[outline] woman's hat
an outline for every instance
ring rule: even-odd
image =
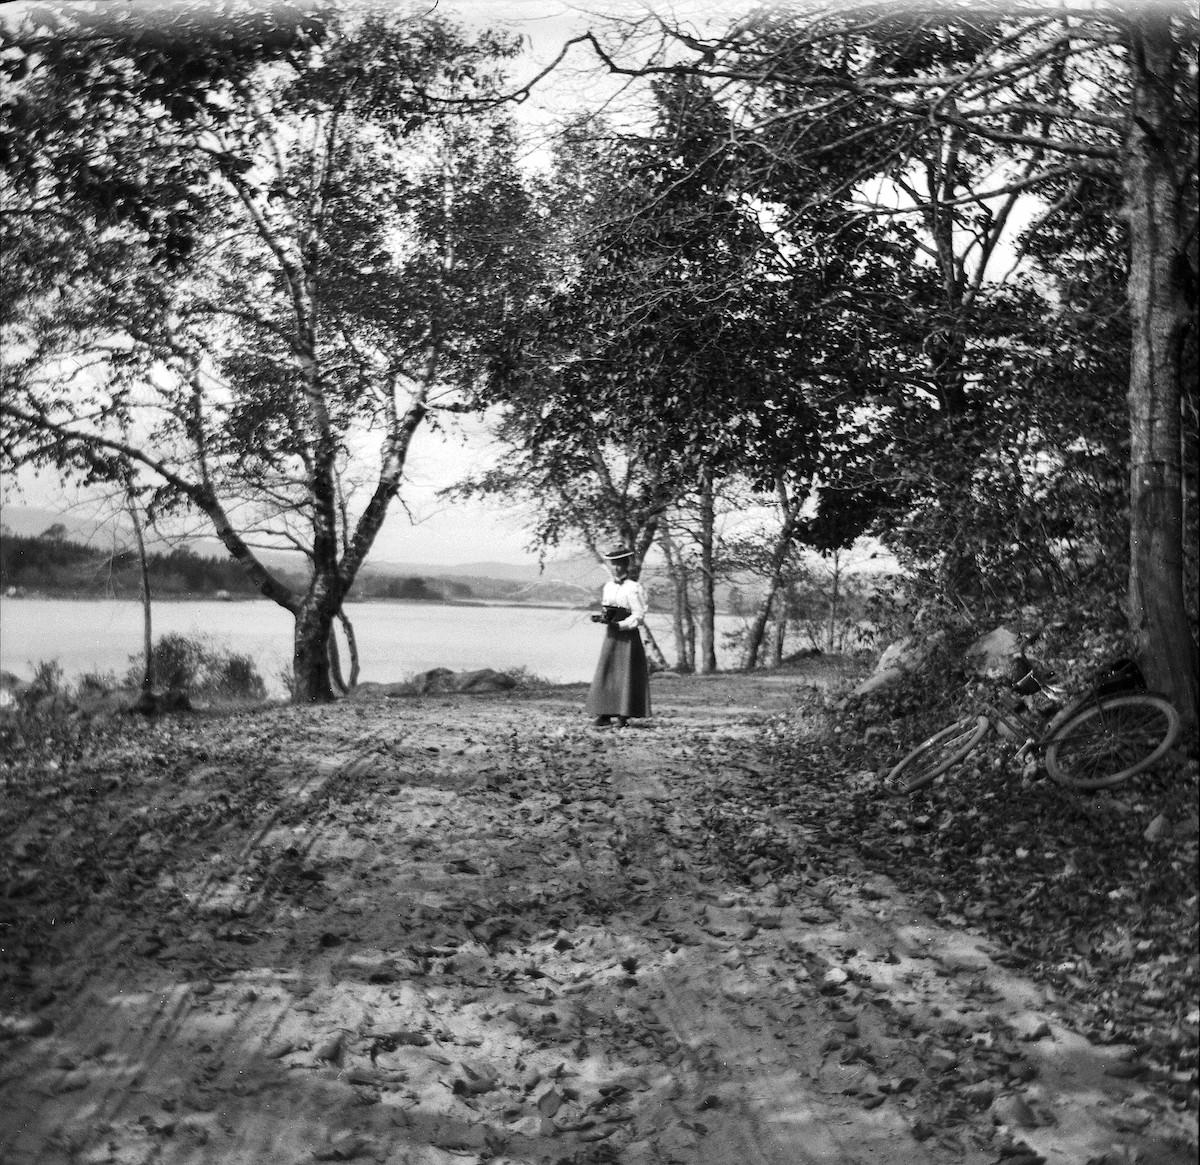
[[[622,546],[616,546],[603,552],[603,557],[609,561],[614,561],[633,557],[632,551],[628,547]]]

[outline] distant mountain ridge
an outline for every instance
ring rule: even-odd
[[[448,565],[405,563],[387,560],[369,560],[363,567],[364,572],[418,574],[431,577],[482,578],[520,582],[551,582],[589,587],[601,586],[607,577],[604,567],[589,557],[583,555],[548,561],[541,569],[535,564],[506,563],[495,561],[472,562]]]
[[[509,563],[485,560],[454,564],[411,563],[369,558],[361,570],[364,577],[392,576],[452,579],[469,583],[472,579],[576,587],[590,594],[602,585],[608,575],[602,565],[584,554],[550,561],[540,569],[537,564]],[[0,524],[18,536],[37,537],[56,525],[64,526],[66,538],[88,544],[117,541],[125,545],[133,545],[132,528],[117,520],[100,521],[42,508],[6,504],[0,507]],[[195,554],[217,558],[228,558],[228,549],[215,537],[185,537],[169,545],[182,545]],[[304,566],[299,552],[255,549],[255,553],[265,564],[298,571]],[[146,540],[150,549],[160,549],[169,542],[149,532]]]

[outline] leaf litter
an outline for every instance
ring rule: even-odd
[[[5,741],[2,1082],[0,1156],[13,1163],[363,1160],[424,1162],[730,1162],[752,1145],[764,1161],[1007,1162],[1077,1149],[1076,1160],[1191,1160],[1189,1122],[1144,1046],[1085,1041],[1047,988],[1024,944],[988,942],[978,919],[945,920],[958,907],[937,851],[929,884],[876,875],[868,850],[912,857],[898,829],[874,825],[866,783],[849,782],[861,760],[842,745],[807,755],[803,788],[768,714],[795,705],[797,685],[730,677],[665,682],[650,726],[602,734],[587,729],[573,688],[493,698],[445,696],[172,720],[58,725]]]

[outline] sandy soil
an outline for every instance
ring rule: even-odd
[[[529,694],[352,700],[325,710],[274,709],[230,722],[188,718],[148,739],[136,756],[110,758],[121,827],[137,830],[146,856],[136,879],[106,883],[65,919],[39,919],[45,942],[6,995],[0,1075],[0,1159],[7,1165],[74,1163],[276,1165],[335,1160],[447,1165],[473,1162],[770,1165],[809,1163],[1187,1162],[1186,1128],[1122,1069],[1121,1048],[1096,1048],[1069,1031],[1037,985],[1004,968],[981,936],[934,926],[879,874],[741,886],[724,882],[709,863],[693,809],[697,789],[765,763],[754,747],[756,723],[791,704],[796,679],[725,677],[656,680],[654,719],[622,731],[589,727],[579,686]],[[8,842],[27,851],[51,829],[32,817]]]

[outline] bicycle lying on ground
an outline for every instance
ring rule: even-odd
[[[1180,718],[1174,706],[1162,696],[1147,691],[1139,669],[1131,661],[1119,661],[1095,678],[1088,692],[1065,704],[1066,690],[1039,678],[1032,667],[1012,683],[1007,708],[987,703],[981,713],[962,718],[930,737],[900,760],[884,779],[884,786],[897,794],[913,793],[963,761],[994,730],[1007,741],[1018,744],[1017,761],[1041,752],[1046,772],[1056,783],[1078,790],[1093,790],[1116,785],[1157,763],[1173,745],[1180,734]]]

